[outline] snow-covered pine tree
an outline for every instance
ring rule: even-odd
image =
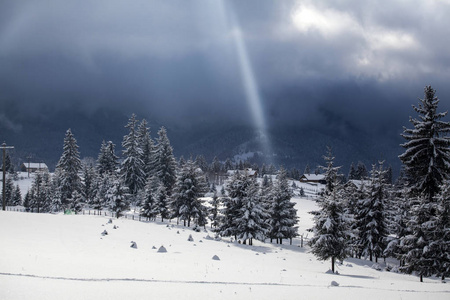
[[[110,180],[111,185],[107,192],[106,197],[109,209],[114,213],[115,213],[117,218],[121,217],[122,212],[129,208],[129,201],[130,195],[129,190],[126,184],[119,178],[112,176]]]
[[[224,171],[226,172],[230,170],[233,170],[234,168],[233,164],[230,158],[228,158],[225,160],[224,167]]]
[[[264,241],[268,232],[270,227],[266,221],[269,216],[261,203],[259,188],[256,178],[252,178],[246,177],[249,182],[246,188],[245,195],[242,200],[242,205],[239,210],[238,215],[235,221],[237,229],[237,238],[242,240],[244,245],[248,239],[250,247],[253,244],[253,239]]]
[[[195,164],[205,173],[209,171],[208,164],[206,158],[202,155],[201,154],[197,156],[195,160]]]
[[[62,191],[61,176],[61,170],[57,168],[54,173],[51,180],[51,189],[52,193],[50,203],[50,211],[55,212],[59,212],[63,207],[62,202],[63,204],[62,194],[61,189]]]
[[[363,180],[367,179],[369,174],[368,173],[366,166],[363,162],[359,161],[356,168],[356,172],[354,180],[355,179],[359,180]]]
[[[83,202],[89,204],[93,202],[95,195],[95,187],[96,189],[95,181],[96,175],[94,167],[90,164],[86,163],[87,164],[83,164],[83,168],[82,185],[81,195],[83,196]]]
[[[342,175],[339,174],[340,166],[335,168],[334,164],[334,160],[335,158],[332,152],[332,151],[331,147],[327,147],[327,153],[323,157],[326,163],[326,166],[319,166],[319,167],[323,172],[324,170],[324,179],[326,182],[324,193],[326,195],[331,195],[333,192],[335,187],[338,185]]]
[[[298,227],[294,225],[298,223],[297,211],[294,207],[295,203],[291,202],[292,194],[290,190],[285,169],[281,168],[278,175],[278,179],[275,183],[271,192],[271,204],[268,211],[270,218],[269,216],[268,222],[270,226],[269,237],[272,239],[276,239],[277,243],[282,244],[283,239],[290,239],[292,242],[292,238],[298,236]]]
[[[407,179],[403,166],[400,171],[400,174],[390,192],[390,197],[387,208],[388,226],[390,234],[388,238],[388,242],[383,256],[398,258],[402,267],[403,261],[402,256],[406,253],[406,249],[401,242],[401,239],[405,236],[411,233],[407,225],[411,214],[411,202],[409,196],[409,191]]]
[[[136,129],[137,120],[135,114],[132,114],[127,125],[124,127],[128,128],[129,132],[128,134],[124,136],[122,143],[124,160],[121,167],[121,174],[123,182],[127,186],[133,202],[136,201],[136,197],[139,190],[145,186],[145,180],[144,163],[141,158],[142,158],[142,149],[140,148],[137,134]]]
[[[356,219],[358,228],[359,236],[358,244],[363,256],[369,256],[370,261],[372,261],[375,255],[375,262],[378,262],[378,258],[382,256],[386,246],[386,239],[388,235],[388,230],[386,220],[386,199],[388,198],[387,189],[387,185],[385,184],[386,172],[383,168],[383,162],[379,161],[378,166],[374,164],[371,172],[371,176],[369,186],[367,187],[368,191],[367,198],[358,201],[358,210],[356,214]]]
[[[155,178],[156,182],[157,182],[156,186],[155,195],[156,203],[155,203],[157,211],[161,218],[161,223],[164,219],[168,219],[171,217],[170,208],[169,210],[170,203],[170,199],[167,192],[165,185],[161,182],[159,180],[156,176]]]
[[[8,206],[12,205],[12,200],[14,192],[14,184],[12,178],[8,176],[6,179],[5,184],[5,205]]]
[[[71,204],[72,195],[73,191],[81,191],[81,179],[79,173],[82,167],[77,142],[75,138],[70,129],[68,129],[65,136],[64,141],[63,148],[63,152],[56,167],[59,171],[59,179],[62,204],[67,209]]]
[[[96,168],[99,175],[108,174],[115,174],[118,166],[118,156],[116,156],[115,151],[115,145],[112,141],[108,141],[108,142],[103,141],[101,147],[99,155],[97,160],[97,164]]]
[[[36,172],[32,185],[31,190],[29,206],[30,208],[35,209],[37,213],[46,212],[50,212],[51,208],[52,193],[50,181],[50,176],[48,172]]]
[[[438,113],[437,108],[439,100],[435,95],[435,90],[430,86],[426,86],[424,90],[425,94],[425,98],[420,100],[418,107],[413,105],[413,109],[419,114],[419,119],[409,118],[414,127],[413,129],[404,128],[404,132],[401,136],[408,141],[401,145],[406,149],[404,153],[399,156],[404,165],[412,191],[416,195],[424,195],[431,202],[433,197],[439,193],[441,184],[449,177],[450,171],[450,138],[448,134],[450,131],[450,122],[440,121],[449,112]]]
[[[342,188],[340,183],[338,171],[340,167],[334,167],[334,157],[329,147],[328,152],[324,157],[327,164],[326,170],[327,186],[325,193],[318,202],[320,210],[313,212],[314,227],[312,229],[314,236],[310,239],[309,244],[311,247],[311,252],[320,260],[326,260],[331,258],[331,266],[333,274],[336,260],[344,260],[349,255],[349,245],[352,235],[350,228],[351,219],[345,212],[344,206],[342,202]]]
[[[156,217],[158,213],[157,202],[155,195],[156,187],[155,189],[155,184],[158,184],[157,180],[158,179],[153,176],[147,179],[147,183],[143,191],[141,191],[142,198],[140,202],[142,203],[141,212],[140,214],[148,220],[154,220]]]
[[[353,162],[352,161],[349,171],[347,178],[348,176],[348,180],[356,180],[356,170]]]
[[[22,205],[22,198],[20,189],[19,185],[16,185],[16,188],[13,194],[12,200],[12,204],[13,206],[17,206]]]
[[[409,187],[409,192],[408,196],[411,201],[411,218],[408,223],[411,233],[401,239],[402,248],[405,253],[402,257],[406,264],[400,269],[409,273],[415,271],[420,277],[420,281],[423,281],[423,277],[438,273],[434,264],[433,252],[429,248],[435,243],[437,238],[434,232],[434,224],[438,218],[438,213],[436,197],[440,192],[443,182],[449,178],[450,168],[450,139],[447,135],[450,131],[450,123],[441,120],[448,112],[438,113],[437,108],[439,100],[435,95],[435,91],[429,85],[424,88],[425,98],[420,100],[419,107],[413,106],[413,108],[419,115],[419,119],[410,118],[410,122],[414,125],[413,129],[404,129],[403,137],[407,140],[402,146],[407,150],[399,157],[403,162],[408,179]]]
[[[311,252],[320,260],[326,260],[331,258],[331,267],[333,274],[336,259],[341,260],[345,259],[349,253],[349,243],[351,239],[351,232],[349,224],[349,220],[346,215],[342,204],[338,196],[339,195],[338,191],[333,191],[332,195],[327,195],[323,200],[318,203],[320,210],[313,217],[315,224],[313,228],[314,236],[310,239],[309,244],[311,247]]]
[[[158,133],[157,145],[155,146],[154,161],[153,165],[154,167],[154,175],[158,176],[159,180],[163,183],[166,188],[166,191],[169,196],[172,194],[172,190],[176,180],[176,167],[177,165],[170,142],[167,136],[167,132],[165,128],[161,127]]]
[[[438,269],[437,275],[440,276],[443,281],[446,277],[450,277],[450,180],[447,180],[442,187],[440,193],[437,198],[438,209],[434,243],[430,244],[431,251],[435,252],[436,262],[438,265],[437,269]]]
[[[273,191],[274,187],[272,179],[272,177],[267,175],[263,175],[260,191],[261,197],[261,202],[266,212],[270,213],[271,208],[273,203]],[[271,243],[273,238],[272,238],[269,231],[268,235],[271,240],[270,241]]]
[[[229,196],[221,198],[223,207],[222,212],[223,217],[220,226],[217,231],[220,235],[225,236],[233,236],[237,239],[238,230],[236,220],[240,217],[241,209],[243,205],[243,198],[246,197],[247,193],[248,186],[250,185],[250,181],[248,177],[238,172],[235,172],[226,186],[226,190]]]
[[[407,224],[411,231],[412,232],[401,239],[401,247],[406,250],[402,258],[404,265],[400,267],[400,270],[409,274],[415,272],[420,278],[420,282],[423,282],[423,277],[427,277],[438,273],[437,265],[435,263],[434,253],[429,250],[431,245],[436,241],[435,232],[435,225],[437,221],[436,208],[436,202],[429,200],[427,196],[422,195],[412,199],[411,216]]]
[[[85,203],[85,200],[82,194],[77,191],[74,191],[72,196],[72,211],[76,213],[74,214],[78,214],[82,212],[84,203]]]
[[[189,228],[192,219],[197,224],[197,220],[207,218],[204,216],[205,210],[201,201],[199,198],[204,196],[205,192],[207,191],[207,187],[203,173],[195,164],[192,160],[188,160],[183,168],[178,175],[173,194],[173,207],[174,217],[176,217],[183,221],[186,227],[186,221]]]
[[[97,179],[95,184],[96,186],[95,191],[95,195],[91,203],[92,208],[96,210],[100,213],[100,211],[104,208],[108,207],[107,198],[108,191],[111,187],[112,183],[112,180],[116,180],[116,176],[115,175],[111,175],[107,173],[103,173],[103,175],[100,175]]]
[[[349,181],[344,184],[341,192],[342,198],[342,204],[344,208],[345,214],[350,218],[354,220],[356,219],[356,215],[358,210],[358,206],[361,200],[367,198],[367,190],[363,180],[361,183],[363,184],[358,184],[353,181]],[[350,222],[350,230],[352,233],[352,237],[350,243],[350,248],[352,257],[361,257],[362,252],[358,243],[359,239],[359,232],[358,227],[356,222]]]
[[[25,195],[23,202],[23,204],[22,204],[24,207],[26,212],[29,212],[31,209],[31,203],[32,193],[29,189]]]
[[[148,123],[144,118],[139,125],[137,129],[137,134],[139,147],[142,149],[142,153],[141,160],[143,160],[145,177],[146,179],[152,175],[154,158],[153,159],[154,151],[154,143],[150,135],[150,128],[148,127]]]
[[[209,201],[208,216],[211,222],[211,228],[215,229],[219,226],[220,222],[220,199],[217,194],[217,190],[216,189],[213,193],[212,199]]]

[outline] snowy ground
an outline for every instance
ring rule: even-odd
[[[426,279],[421,285],[417,277],[371,269],[371,262],[351,259],[336,267],[341,275],[329,274],[330,261],[320,262],[304,248],[299,247],[300,240],[294,240],[294,246],[255,242],[255,246],[240,245],[227,240],[217,241],[208,239],[208,235],[213,236],[210,232],[196,232],[187,228],[179,227],[174,223],[147,223],[124,219],[114,220],[112,224],[108,223],[109,218],[97,216],[36,214],[0,211],[0,299],[195,299],[321,299],[325,298],[342,299],[422,299],[427,296],[436,299],[450,299],[450,285],[441,283],[438,279]],[[305,233],[307,228],[311,227],[311,217],[307,213],[315,208],[314,201],[296,198],[300,219],[300,234]],[[157,253],[158,248],[163,245],[168,253]],[[130,248],[131,241],[136,241],[138,249]],[[193,236],[193,242],[188,241],[189,234]],[[109,233],[104,236],[100,234],[105,230]],[[339,286],[333,286],[332,281],[338,282]],[[220,260],[212,259],[215,254]]]

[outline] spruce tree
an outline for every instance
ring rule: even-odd
[[[247,191],[250,181],[248,177],[238,172],[235,172],[226,186],[226,190],[228,194],[228,197],[223,197],[222,200],[223,205],[222,214],[223,216],[221,224],[218,230],[218,233],[223,236],[234,236],[237,240],[238,229],[237,224],[237,220],[240,216],[243,204],[243,200],[247,195]]]
[[[142,160],[143,151],[140,147],[138,138],[136,130],[136,125],[138,121],[133,113],[127,125],[124,127],[128,128],[129,132],[128,134],[124,136],[122,144],[123,150],[124,161],[122,162],[121,171],[122,180],[127,187],[129,192],[131,195],[132,201],[136,201],[137,194],[145,185],[145,180],[144,163]]]
[[[440,275],[442,280],[450,276],[450,180],[447,180],[442,187],[441,191],[437,198],[437,218],[435,226],[435,237],[434,242],[431,246],[431,250],[435,253],[437,268],[437,274],[435,275]]]
[[[169,219],[171,216],[169,207],[170,205],[170,199],[167,192],[165,185],[156,178],[157,186],[156,184],[155,196],[156,204],[155,202],[157,213],[160,215],[162,223],[165,219]]]
[[[219,226],[220,222],[220,199],[217,194],[217,190],[213,191],[213,195],[211,200],[209,201],[208,218],[210,219],[211,223],[211,228],[215,228],[215,229]]]
[[[16,188],[13,194],[12,200],[12,204],[13,206],[17,206],[22,205],[22,197],[19,185],[16,185]]]
[[[205,218],[203,205],[200,199],[204,195],[207,190],[203,173],[191,160],[188,160],[178,176],[174,190],[173,197],[173,205],[174,217],[180,218],[184,222],[184,226],[190,226],[191,220],[197,221]]]
[[[333,193],[326,196],[323,200],[318,203],[320,210],[313,215],[314,225],[313,229],[314,235],[310,240],[309,244],[311,247],[311,252],[320,260],[327,260],[331,258],[331,267],[333,274],[334,272],[335,260],[343,260],[349,255],[349,244],[351,240],[351,233],[349,223],[349,218],[346,216],[344,208],[338,196],[339,195],[338,191],[333,191]]]
[[[92,208],[96,210],[100,213],[102,209],[108,207],[107,198],[108,191],[111,187],[112,183],[113,180],[117,180],[115,175],[111,175],[104,173],[104,174],[99,176],[99,177],[96,181],[95,195],[91,204]]]
[[[413,129],[404,128],[404,132],[401,136],[407,140],[401,146],[406,149],[404,153],[399,156],[404,165],[412,191],[416,195],[423,195],[430,201],[439,193],[441,184],[449,177],[450,165],[450,138],[447,136],[450,131],[450,122],[440,121],[448,112],[438,113],[437,108],[439,100],[435,95],[435,91],[429,85],[424,88],[425,98],[420,100],[418,107],[413,105],[413,109],[419,114],[419,119],[409,118],[414,127]]]
[[[155,146],[154,161],[153,165],[154,167],[154,173],[164,185],[166,188],[166,192],[171,195],[173,187],[175,183],[176,179],[176,161],[173,154],[173,150],[169,140],[167,136],[167,130],[162,126],[158,133],[157,145]]]
[[[99,175],[108,174],[115,174],[118,164],[118,158],[115,153],[115,145],[112,141],[108,141],[108,142],[103,141],[101,147],[97,162],[97,167],[96,165],[97,172]]]
[[[348,180],[356,180],[357,178],[356,179],[357,175],[357,172],[355,168],[354,163],[352,162],[350,167],[348,176]]]
[[[122,212],[129,209],[130,202],[129,204],[130,195],[129,190],[125,183],[121,179],[113,176],[110,180],[111,185],[106,194],[106,198],[110,211],[116,214],[117,219],[121,216]]]
[[[295,203],[291,202],[292,194],[288,184],[286,171],[282,168],[281,168],[278,175],[278,179],[275,184],[271,192],[271,204],[268,211],[270,216],[268,220],[270,227],[269,235],[271,239],[276,239],[281,245],[283,239],[289,239],[291,240],[298,235],[298,227],[294,226],[298,223],[297,211],[294,207]]]
[[[407,224],[410,229],[410,233],[401,239],[402,248],[405,253],[402,257],[405,263],[401,270],[410,273],[415,271],[420,277],[420,281],[423,281],[423,277],[433,275],[439,271],[435,263],[434,251],[430,251],[438,239],[435,233],[435,225],[439,218],[438,215],[439,207],[436,197],[441,191],[441,185],[449,178],[450,162],[450,139],[447,135],[450,131],[450,122],[440,121],[448,112],[438,113],[437,108],[439,100],[435,95],[435,91],[429,85],[424,88],[425,98],[420,100],[419,105],[412,108],[419,114],[419,119],[410,118],[410,122],[414,125],[413,129],[404,129],[403,137],[407,140],[402,146],[407,150],[399,157],[403,162],[408,179],[409,189],[408,197],[411,202],[411,217]]]
[[[153,159],[154,149],[154,143],[150,136],[150,129],[147,127],[148,123],[144,118],[139,125],[137,129],[137,134],[139,147],[142,149],[142,153],[141,160],[143,161],[145,177],[146,179],[152,175],[154,158]]]
[[[368,172],[366,167],[364,163],[360,161],[359,161],[356,168],[355,178],[353,179],[360,180],[364,180],[368,178]]]
[[[364,256],[369,256],[370,262],[375,255],[375,262],[378,262],[378,258],[382,256],[386,246],[386,239],[388,235],[388,230],[386,220],[386,207],[387,191],[385,181],[386,170],[383,170],[383,162],[379,162],[378,168],[375,164],[372,169],[370,183],[368,187],[368,193],[367,198],[359,200],[358,209],[356,216],[359,233],[359,248]]]
[[[143,191],[142,192],[142,197],[141,201],[142,205],[141,211],[141,215],[149,220],[151,220],[155,219],[158,213],[155,194],[155,177],[149,177],[147,181],[147,183]]]
[[[255,178],[252,179],[248,178],[249,183],[246,188],[245,195],[242,200],[242,204],[235,220],[237,232],[237,238],[242,240],[244,245],[248,239],[250,247],[253,244],[253,239],[264,241],[267,235],[270,225],[268,225],[266,221],[269,216],[260,201],[259,186]]]
[[[72,193],[75,191],[81,191],[81,179],[79,173],[82,167],[77,142],[75,138],[70,129],[68,129],[64,138],[63,151],[62,155],[56,167],[59,171],[60,188],[62,200],[62,205],[67,208],[71,205]]]
[[[6,206],[8,206],[12,205],[12,203],[14,192],[14,184],[12,178],[8,176],[6,179],[5,186],[5,202]]]
[[[311,247],[311,252],[320,260],[326,260],[331,258],[331,266],[333,274],[336,260],[344,260],[349,255],[349,245],[352,234],[350,230],[350,223],[351,219],[345,212],[343,202],[342,187],[339,181],[340,176],[338,172],[340,167],[334,167],[334,156],[332,155],[331,148],[328,148],[328,152],[324,157],[327,165],[325,175],[327,179],[326,189],[323,196],[319,199],[318,203],[320,210],[313,212],[314,227],[312,229],[314,236],[310,239],[309,244]]]
[[[343,177],[339,174],[340,166],[336,167],[334,165],[334,160],[335,158],[332,152],[332,151],[331,147],[327,147],[327,153],[323,157],[326,163],[326,166],[319,166],[320,169],[324,171],[324,180],[326,181],[324,193],[326,195],[330,195],[333,193],[335,186],[339,184],[340,178]]]
[[[72,211],[76,213],[74,214],[78,214],[82,212],[83,207],[85,200],[82,194],[76,191],[74,191],[73,194],[72,207]]]
[[[81,196],[82,194],[84,200],[83,201],[87,204],[91,204],[94,200],[95,194],[95,190],[96,186],[95,185],[95,181],[96,175],[94,167],[90,164],[84,164],[83,167],[82,187]]]

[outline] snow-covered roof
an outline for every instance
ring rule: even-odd
[[[248,168],[244,170],[228,170],[227,173],[228,176],[232,176],[233,175],[237,172],[240,174],[244,174],[250,176],[255,176],[257,172],[255,172],[257,171],[250,168]]]
[[[303,176],[306,180],[310,181],[314,181],[323,180],[325,179],[325,175],[323,174],[303,174]]]
[[[370,181],[368,180],[349,180],[349,182],[353,183],[357,188],[361,188],[362,186],[366,186],[366,187],[370,185]]]
[[[47,165],[44,163],[33,163],[29,162],[31,163],[25,162],[27,163],[23,163],[23,164],[26,168],[35,169],[48,169]]]

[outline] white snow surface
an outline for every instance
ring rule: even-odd
[[[279,245],[254,241],[254,246],[243,245],[224,239],[217,241],[206,237],[215,235],[211,232],[196,232],[173,223],[142,222],[125,219],[113,219],[113,223],[108,223],[109,217],[86,215],[40,214],[0,211],[0,299],[231,299],[422,299],[430,297],[434,299],[450,299],[450,286],[435,278],[427,278],[420,284],[418,277],[384,271],[384,262],[380,262],[381,272],[372,268],[373,262],[355,259],[349,259],[336,266],[339,274],[330,274],[330,261],[318,261],[309,251],[309,247],[300,247],[300,239],[295,239],[293,245]],[[306,229],[312,227],[312,220],[308,212],[316,209],[315,201],[298,198],[294,198],[300,216],[299,233],[306,235]],[[136,250],[130,247],[131,240],[140,245]],[[161,245],[167,249],[167,253],[157,253]],[[194,242],[188,242],[189,234],[193,236]],[[100,235],[106,229],[109,235]],[[213,260],[213,256],[218,256],[221,260]]]

